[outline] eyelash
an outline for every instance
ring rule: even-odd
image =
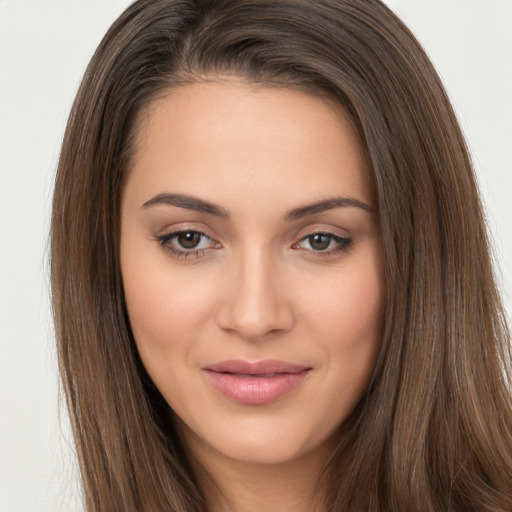
[[[172,241],[182,234],[196,234],[209,240],[213,240],[206,234],[198,230],[186,229],[179,230],[169,233],[163,235],[159,235],[155,237],[162,248],[178,258],[183,259],[191,257],[195,258],[204,256],[209,252],[216,247],[211,247],[200,249],[181,250],[172,245]],[[220,244],[213,243],[220,246],[221,245]]]
[[[185,259],[191,257],[196,258],[204,256],[212,250],[222,246],[219,243],[215,242],[206,234],[198,230],[184,229],[161,235],[155,237],[161,247],[179,259]],[[309,253],[315,257],[327,257],[333,254],[343,252],[347,252],[351,249],[352,239],[348,238],[340,237],[331,233],[319,231],[311,233],[304,237],[297,243],[292,246],[293,249],[303,251]],[[183,234],[190,234],[199,235],[213,242],[215,246],[199,249],[181,250],[177,248],[172,244],[173,240]],[[315,236],[324,236],[328,238],[329,242],[328,247],[334,241],[336,245],[335,249],[325,250],[304,249],[299,245]]]
[[[310,253],[315,257],[327,257],[333,254],[343,252],[347,252],[351,249],[352,239],[338,236],[328,232],[319,231],[311,233],[304,237],[297,243],[292,246],[295,249],[304,251]],[[315,236],[324,236],[328,238],[328,245],[329,247],[333,241],[336,244],[334,248],[329,250],[302,249],[299,245]]]

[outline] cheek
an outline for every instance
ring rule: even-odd
[[[344,272],[340,279],[335,279],[325,292],[314,297],[309,308],[314,308],[315,314],[311,321],[315,318],[318,345],[322,348],[328,360],[328,376],[331,392],[324,398],[340,404],[340,396],[344,396],[344,408],[346,414],[355,406],[368,383],[373,371],[381,342],[385,307],[385,289],[380,260],[372,256],[367,259],[361,258],[360,264],[352,266],[350,272]]]
[[[329,338],[344,340],[353,342],[356,346],[363,345],[366,340],[370,342],[375,337],[379,338],[382,329],[383,315],[385,307],[385,288],[382,269],[381,259],[377,250],[371,250],[362,254],[360,258],[348,268],[341,268],[339,274],[331,277],[329,281],[322,286],[314,288],[317,292],[308,300],[307,309],[313,312],[311,318],[318,318],[320,325],[332,334]]]
[[[147,354],[156,360],[163,357],[167,358],[177,351],[186,349],[187,344],[193,340],[208,317],[211,304],[210,293],[204,282],[199,286],[189,279],[186,272],[176,272],[165,255],[151,256],[136,253],[136,249],[132,251],[125,250],[122,259],[122,269],[125,298],[132,331],[142,358]]]

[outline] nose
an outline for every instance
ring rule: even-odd
[[[218,311],[218,325],[224,330],[235,334],[248,341],[258,341],[270,335],[289,331],[293,327],[295,320],[290,294],[279,268],[271,258],[259,252],[239,257],[240,261],[232,267],[233,272],[229,275],[230,280],[224,291],[223,300]]]

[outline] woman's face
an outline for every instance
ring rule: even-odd
[[[242,461],[269,463],[289,461],[330,447],[336,430],[358,402],[371,376],[381,339],[384,293],[381,244],[360,145],[350,122],[336,106],[305,94],[280,88],[256,88],[236,79],[182,86],[150,106],[139,120],[135,151],[122,199],[121,266],[130,322],[140,356],[151,378],[176,414],[182,435],[201,457],[221,456]]]

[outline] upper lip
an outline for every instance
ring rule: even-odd
[[[229,373],[245,375],[264,375],[271,374],[298,373],[312,369],[310,366],[294,364],[278,360],[270,359],[255,361],[255,362],[239,359],[228,360],[206,366],[202,369],[218,373]]]

